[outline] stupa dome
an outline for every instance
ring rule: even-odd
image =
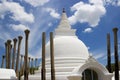
[[[62,57],[67,58],[69,57],[70,58],[74,57],[72,58],[77,58],[78,57],[82,59],[87,59],[89,55],[88,50],[85,44],[75,36],[58,36],[60,37],[55,37],[54,40],[54,57],[57,58],[64,58]],[[49,58],[50,56],[50,42],[48,42],[46,46],[46,57]]]

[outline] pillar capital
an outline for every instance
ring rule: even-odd
[[[11,40],[7,40],[7,43],[10,44],[11,42]]]
[[[34,59],[37,60],[37,58]]]
[[[32,57],[28,57],[29,61],[31,58]]]
[[[31,31],[27,29],[23,32],[25,32],[25,34],[29,34],[30,32]]]
[[[20,56],[23,57],[23,55]]]
[[[117,32],[118,30],[118,28],[116,26],[114,29],[113,27],[113,32]]]
[[[13,40],[15,44],[17,42],[17,38],[15,38]]]
[[[4,58],[5,58],[5,55],[1,56]]]
[[[18,36],[18,39],[21,40],[22,40],[23,37],[22,36]]]

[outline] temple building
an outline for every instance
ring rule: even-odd
[[[63,10],[60,23],[55,31],[53,40],[54,44],[54,56],[55,76],[55,80],[112,80],[112,78],[113,74],[108,72],[108,71],[105,66],[101,64],[92,57],[89,53],[87,46],[80,40],[79,40],[75,34],[75,30],[73,29],[71,29],[71,25],[69,24],[67,16],[65,11]],[[50,42],[48,42],[45,47],[46,47],[46,51],[45,55],[46,57],[45,61],[46,73],[46,80],[52,80],[51,77],[51,71],[50,54]],[[41,80],[41,66],[40,64],[39,70],[35,72],[35,75],[29,75],[29,80]]]

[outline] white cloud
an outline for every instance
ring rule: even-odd
[[[2,36],[1,34],[0,37],[0,39],[4,41],[9,40],[7,39],[11,39],[12,36],[8,34],[10,33],[7,32],[5,33],[1,31]],[[1,41],[1,43],[2,43],[2,42]]]
[[[19,3],[13,2],[9,2],[5,1],[2,3],[0,3],[0,18],[4,18],[4,16],[6,13],[7,12],[13,13],[12,14],[12,16],[10,16],[13,20],[18,21],[20,21],[22,23],[26,23],[26,22],[30,23],[34,22],[34,17],[32,13],[26,13],[24,9],[24,7],[22,7]]]
[[[31,54],[30,52],[28,56],[34,59],[37,58],[41,58],[41,55],[39,51],[39,54]]]
[[[117,4],[119,7],[120,5],[120,0],[119,0]]]
[[[113,53],[112,51],[111,56],[114,56],[114,52]]]
[[[103,0],[105,6],[106,5],[110,5],[111,3],[111,5],[115,4],[115,0]]]
[[[106,56],[104,55],[106,54],[100,53],[98,54],[93,55],[95,59],[100,59]]]
[[[83,23],[87,23],[92,27],[96,27],[97,26],[99,22],[101,17],[104,15],[105,15],[106,11],[105,7],[102,5],[95,5],[99,3],[95,2],[97,3],[95,4],[87,4],[81,1],[75,4],[71,7],[71,11],[74,11],[74,14],[73,15],[69,17],[69,20],[72,25],[76,24],[78,22]],[[91,3],[95,0],[93,0],[93,1],[91,0]]]
[[[51,16],[54,18],[59,19],[60,18],[60,14],[55,11],[55,9],[51,8],[46,8],[46,11],[50,13],[50,17]]]
[[[82,32],[87,33],[89,33],[93,31],[92,28],[87,28]]]
[[[12,34],[10,32],[6,32],[3,30],[1,30],[0,33],[1,33],[0,38],[1,43],[0,41],[1,48],[2,47],[6,48],[5,47],[4,44],[7,40],[12,38]]]
[[[104,14],[105,16],[106,10],[105,6],[109,5],[116,6],[120,6],[120,0],[88,0],[89,2],[90,3],[85,3],[81,1],[75,4],[71,7],[71,11],[75,12],[74,13],[73,15],[69,17],[69,20],[72,25],[76,24],[77,22],[84,23],[88,23],[91,27],[95,27],[99,24],[100,20],[100,19]]]
[[[103,5],[103,3],[104,5],[103,0],[89,0],[89,3],[97,5]]]
[[[51,0],[25,0],[26,2],[35,7],[44,5],[46,3],[50,1]]]
[[[27,29],[28,29],[30,28],[26,26],[21,24],[17,25],[13,25],[15,24],[11,25],[10,25],[14,31],[23,31]]]
[[[40,47],[39,49],[35,51],[35,54],[31,54],[30,52],[30,56],[32,56],[34,58],[41,58],[43,56],[41,55],[42,51]]]
[[[103,1],[104,5],[104,6],[109,5],[116,6],[120,6],[120,0],[100,0]]]
[[[49,27],[53,25],[50,21],[48,24]]]
[[[90,47],[88,45],[87,49],[90,50]]]

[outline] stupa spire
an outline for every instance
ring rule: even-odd
[[[65,8],[63,8],[63,13],[65,13]]]
[[[67,28],[68,29],[69,28],[70,30],[71,27],[68,20],[66,13],[65,8],[63,8],[61,19],[60,24],[59,22],[58,28]]]
[[[56,35],[75,35],[74,32],[75,34],[75,30],[72,30],[71,27],[70,22],[69,24],[68,18],[66,14],[65,8],[63,8],[61,19],[59,24],[56,30],[55,29]]]

